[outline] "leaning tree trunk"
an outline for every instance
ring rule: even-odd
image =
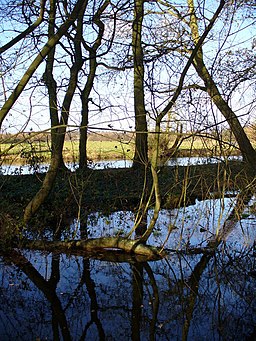
[[[195,58],[194,65],[199,76],[203,80],[210,98],[225,118],[230,127],[231,130],[235,137],[244,160],[251,167],[255,169],[256,159],[256,152],[252,145],[241,124],[236,115],[225,100],[224,100],[211,76],[204,63],[202,58],[199,53]]]
[[[218,88],[206,66],[204,62],[203,55],[203,50],[201,46],[197,52],[193,61],[193,64],[199,76],[203,81],[205,85],[206,90],[210,97],[213,102],[225,118],[229,125],[231,130],[235,137],[238,144],[243,157],[245,161],[251,168],[255,169],[256,159],[256,152],[252,145],[241,124],[236,115],[222,96]],[[190,20],[189,25],[191,30],[192,38],[195,44],[197,44],[200,38],[197,18],[195,14],[194,0],[187,0],[189,5],[190,13]]]
[[[49,169],[44,179],[42,186],[26,207],[25,209],[23,218],[25,223],[27,223],[39,208],[46,199],[53,187],[53,185],[55,181],[59,167],[60,161],[58,157],[61,154],[57,153],[56,154],[52,153],[51,161]]]

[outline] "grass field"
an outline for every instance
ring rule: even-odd
[[[33,143],[26,142],[14,143],[1,143],[0,155],[2,160],[28,160],[34,157],[40,158],[44,161],[48,161],[50,158],[50,147],[47,142],[37,141],[33,141]],[[87,143],[87,150],[88,158],[92,160],[121,159],[132,159],[134,151],[134,144],[130,142],[131,143],[121,143],[117,141],[93,141],[89,140]],[[64,159],[68,161],[78,160],[79,141],[65,141],[63,152]]]
[[[35,139],[36,138],[4,139],[2,136],[0,147],[0,154],[1,162],[15,161],[29,164],[33,161],[42,162],[48,162],[50,159],[50,143],[47,138]],[[95,140],[92,138],[88,139],[87,146],[87,154],[89,160],[107,160],[124,159],[128,160],[133,158],[134,152],[134,139],[132,138],[126,141],[119,139],[111,138],[110,137]],[[215,140],[211,139],[206,139],[190,137],[189,138],[185,138],[179,147],[179,155],[195,155],[193,156],[204,155],[213,156],[219,154],[219,146]],[[69,139],[64,143],[63,155],[65,161],[73,162],[77,162],[79,158],[79,143],[78,139]],[[175,137],[174,135],[168,136],[164,135],[161,141],[162,152],[171,147],[174,141]],[[154,139],[149,135],[149,152],[152,150]],[[236,149],[227,150],[227,155],[236,154]]]

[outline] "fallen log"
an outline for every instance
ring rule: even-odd
[[[72,253],[78,251],[84,251],[94,253],[105,252],[118,253],[122,252],[128,254],[144,256],[149,260],[157,260],[163,258],[165,255],[164,251],[159,248],[141,243],[140,240],[133,240],[125,238],[119,237],[104,237],[100,238],[96,238],[77,240],[57,241],[35,240],[22,240],[22,247],[30,249],[37,250],[60,252],[65,252]]]

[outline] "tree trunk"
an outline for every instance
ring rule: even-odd
[[[51,160],[50,166],[48,172],[47,172],[42,185],[40,189],[32,199],[26,207],[25,209],[23,218],[25,223],[27,223],[42,204],[46,199],[52,189],[55,180],[57,175],[57,172],[59,168],[60,160],[58,159],[59,153],[52,155]]]
[[[79,169],[83,169],[87,167],[87,140],[88,130],[87,125],[88,127],[89,113],[89,97],[93,86],[93,82],[95,77],[97,65],[96,60],[96,52],[92,51],[90,51],[90,61],[89,74],[84,88],[81,95],[82,109],[82,113],[81,111],[82,118],[80,128],[79,151]]]
[[[144,0],[135,0],[134,9],[134,16],[132,36],[132,43],[134,62],[134,101],[135,123],[136,136],[135,141],[135,152],[133,160],[133,168],[140,168],[144,169],[148,164],[148,142],[147,121],[145,105],[144,90],[144,65],[142,43],[142,25],[144,14]]]
[[[55,80],[53,72],[54,68],[55,54],[56,48],[54,46],[47,56],[45,72],[43,76],[43,79],[48,91],[49,105],[51,128],[58,127],[59,125],[58,109],[57,102],[58,104],[57,93],[57,84]],[[56,8],[56,0],[50,0],[49,22],[48,29],[48,39],[50,39],[54,36],[55,30]],[[52,158],[54,158],[54,153],[56,153],[58,149],[58,144],[59,144],[58,140],[59,138],[58,134],[57,129],[51,129],[51,148]],[[60,167],[63,168],[65,167],[62,155],[62,151],[60,151]]]
[[[194,62],[194,65],[198,74],[203,81],[206,87],[208,93],[213,102],[225,118],[229,125],[231,130],[235,137],[244,160],[251,167],[255,169],[256,161],[256,152],[252,145],[241,124],[236,115],[223,98],[218,89],[215,83],[205,65],[202,58],[198,55],[197,55]]]

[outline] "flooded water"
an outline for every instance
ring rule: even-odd
[[[148,262],[139,262],[130,256],[129,262],[118,256],[111,261],[90,258],[79,255],[70,255],[31,251],[14,251],[10,254],[1,256],[0,327],[0,340],[171,340],[255,340],[256,332],[256,219],[253,200],[241,220],[234,227],[226,240],[221,243],[214,253],[189,254],[186,250],[192,247],[205,247],[208,242],[222,227],[224,220],[235,205],[235,198],[213,200],[197,201],[195,205],[179,209],[162,211],[154,233],[149,242],[153,245],[164,246],[170,250],[168,256],[160,261]],[[131,227],[135,217],[131,211],[114,212],[107,216],[97,213],[83,216],[83,219],[74,219],[61,238],[79,238],[85,234],[94,237],[125,233]],[[149,210],[148,221],[153,214]],[[172,231],[167,241],[166,236]],[[52,238],[49,234],[44,237]]]

